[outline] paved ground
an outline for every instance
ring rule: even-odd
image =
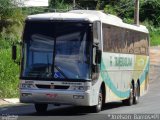
[[[19,102],[19,99],[17,98],[7,98],[9,99],[5,98],[7,99],[0,99],[0,106],[3,105],[16,104],[20,103]]]
[[[160,47],[151,47],[150,52],[150,59],[151,63],[149,64],[154,65],[160,66]]]
[[[151,64],[150,69],[150,78],[151,80],[154,79],[152,80],[156,79],[156,75],[160,74],[159,70],[156,70],[160,68],[160,47],[151,47],[150,52],[150,66]]]
[[[148,93],[144,96],[140,98],[140,103],[136,105],[130,106],[124,106],[121,102],[107,103],[104,108],[100,113],[90,113],[90,109],[82,107],[64,106],[56,107],[52,105],[50,105],[48,110],[46,113],[39,115],[35,112],[34,107],[33,105],[23,105],[25,104],[17,105],[12,105],[0,107],[0,115],[2,115],[2,118],[7,115],[22,116],[18,118],[22,118],[23,115],[23,119],[38,119],[42,120],[43,119],[66,120],[70,120],[74,119],[79,120],[83,119],[88,120],[90,119],[95,120],[106,120],[110,118],[108,116],[111,114],[139,114],[141,113],[146,114],[146,113],[150,114],[152,113],[157,114],[155,113],[160,114],[160,73],[159,75],[160,71],[160,52],[158,53],[159,48],[156,48],[151,50],[151,62],[150,85]],[[40,116],[38,117],[33,117],[35,116]],[[24,117],[24,116],[28,116],[29,117]],[[160,120],[160,115],[159,118]]]

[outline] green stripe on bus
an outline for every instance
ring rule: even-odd
[[[101,66],[101,71],[105,71],[104,70],[107,72],[101,72],[101,76],[103,80],[108,86],[112,91],[113,93],[117,95],[117,96],[121,98],[125,98],[129,97],[130,91],[130,90],[125,91],[121,91],[117,90],[117,89],[111,79],[110,76],[109,76],[107,71],[106,70],[105,63],[104,65],[103,60]],[[147,69],[148,71],[149,65],[149,61],[147,65],[146,64],[146,69],[145,69],[140,77],[140,84],[144,83],[143,82],[146,78],[146,74],[145,70]]]
[[[146,79],[146,77],[149,73],[149,67],[150,63],[149,65],[149,59],[147,63],[147,64],[144,70],[143,71],[143,72],[139,78],[140,80],[140,86]],[[147,72],[146,73],[146,71],[147,71]]]

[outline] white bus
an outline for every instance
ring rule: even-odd
[[[25,103],[34,103],[37,112],[46,112],[48,104],[53,104],[57,105],[64,104],[68,104],[80,106],[90,106],[94,112],[100,112],[104,103],[121,100],[125,105],[130,105],[138,103],[140,96],[145,94],[148,90],[149,70],[149,32],[145,26],[137,26],[124,23],[121,19],[115,16],[98,11],[82,10],[75,10],[64,13],[47,13],[28,16],[26,20],[23,34],[21,67],[20,82],[20,102]],[[15,45],[13,48],[13,60],[16,54],[15,49]]]

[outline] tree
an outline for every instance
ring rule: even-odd
[[[22,15],[22,11],[21,9],[16,7],[14,4],[13,0],[0,0],[0,38],[6,40],[10,41],[11,43],[14,40],[19,39],[21,35],[20,34],[21,29],[19,29],[22,24],[24,17],[23,13]]]
[[[141,19],[140,17],[141,21],[143,21],[147,20],[152,21],[153,25],[157,27],[159,27],[160,25],[160,1],[158,0],[147,0],[142,4],[140,12]]]
[[[58,11],[63,11],[70,10],[72,7],[73,6],[64,0],[50,0],[49,7],[50,8],[54,9]]]

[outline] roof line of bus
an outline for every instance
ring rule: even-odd
[[[138,25],[133,25],[125,23],[118,17],[113,15],[103,13],[102,11],[90,10],[73,10],[68,12],[62,13],[48,13],[32,15],[28,16],[27,19],[32,20],[70,20],[75,21],[73,20],[77,21],[75,20],[82,21],[88,21],[92,23],[92,22],[96,21],[100,21],[105,24],[111,25],[119,27],[133,30],[146,33],[149,33],[148,29],[144,26],[142,25],[136,26]]]

